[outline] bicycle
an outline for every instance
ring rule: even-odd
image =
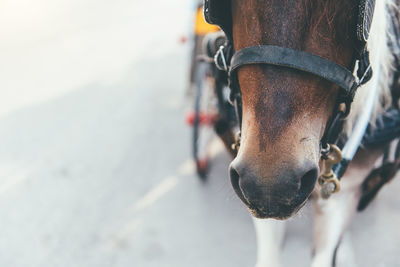
[[[206,179],[210,164],[209,159],[209,147],[216,134],[223,140],[228,149],[234,141],[233,134],[228,133],[227,129],[232,128],[235,123],[234,112],[233,108],[228,102],[227,78],[225,73],[216,68],[213,58],[218,48],[226,42],[226,37],[220,30],[205,22],[203,15],[202,7],[200,5],[197,10],[195,22],[195,37],[191,68],[191,85],[193,89],[193,111],[187,114],[187,123],[193,127],[192,138],[192,155],[196,165],[196,170],[198,175],[202,180]]]

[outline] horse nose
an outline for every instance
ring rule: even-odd
[[[313,190],[318,174],[318,167],[313,164],[305,164],[301,167],[293,168],[289,170],[282,169],[282,170],[267,171],[263,173],[261,170],[257,170],[248,165],[244,164],[238,160],[234,160],[229,167],[230,177],[233,188],[241,200],[247,205],[254,216],[261,218],[275,218],[282,219],[290,216],[302,206]]]

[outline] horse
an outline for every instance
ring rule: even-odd
[[[234,191],[253,215],[258,245],[257,267],[281,266],[280,251],[286,220],[298,212],[311,196],[315,208],[312,267],[335,267],[336,253],[346,229],[357,210],[364,209],[384,184],[394,177],[400,162],[395,147],[399,133],[392,134],[393,130],[381,130],[380,125],[391,106],[398,110],[399,83],[398,78],[398,21],[397,0],[338,0],[334,1],[312,0],[205,0],[204,7],[205,18],[209,23],[218,24],[227,36],[227,44],[221,47],[215,58],[217,66],[228,73],[232,103],[236,106],[240,127],[240,139],[232,148],[235,156],[229,167],[229,174]],[[366,138],[373,136],[376,129],[383,131],[388,138]],[[396,112],[390,121],[396,123],[400,113]],[[346,160],[341,160],[341,147],[347,156]],[[365,117],[366,126],[357,122]],[[347,144],[353,138],[356,144]]]

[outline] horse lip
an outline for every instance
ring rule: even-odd
[[[278,209],[274,211],[265,211],[252,204],[245,196],[241,190],[234,187],[234,189],[236,193],[240,199],[247,207],[250,213],[255,217],[261,219],[272,219],[283,220],[287,219],[291,217],[295,214],[307,203],[308,197],[298,204],[297,203],[289,205],[290,209],[290,211],[283,211],[283,209]]]
[[[283,220],[287,219],[292,216],[293,213],[289,213],[279,214],[276,212],[268,212],[260,211],[259,209],[255,208],[249,208],[250,213],[256,218],[261,219],[272,219]]]
[[[280,209],[273,211],[265,211],[251,204],[247,205],[250,212],[253,216],[259,219],[270,219],[285,220],[291,217],[297,213],[307,202],[308,197],[305,200],[298,205],[291,205],[291,208],[294,207],[294,209],[289,211],[284,211]]]

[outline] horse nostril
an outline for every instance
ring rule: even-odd
[[[318,173],[318,169],[316,168],[314,168],[309,171],[305,173],[300,182],[300,188],[299,192],[298,197],[302,199],[306,199],[312,191],[314,189],[315,183],[317,179]]]
[[[231,164],[229,168],[230,179],[234,190],[240,199],[245,203],[249,205],[249,203],[247,199],[246,199],[242,190],[240,186],[240,176],[237,170],[232,165],[234,164]]]
[[[236,192],[239,191],[241,192],[239,184],[239,178],[240,178],[239,174],[232,165],[231,165],[229,169],[230,173],[230,177],[231,183],[233,187]]]

